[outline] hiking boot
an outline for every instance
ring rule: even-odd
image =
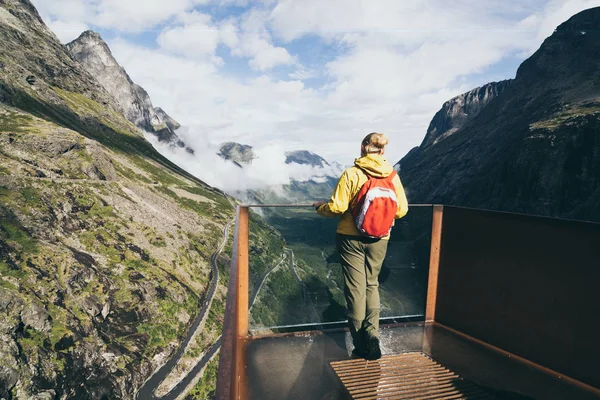
[[[368,360],[376,360],[381,358],[382,354],[381,355],[380,343],[379,338],[376,336],[369,336],[367,340],[367,345],[368,353],[365,358]]]
[[[368,355],[368,352],[359,350],[356,348],[352,349],[351,358],[361,358],[366,359]]]

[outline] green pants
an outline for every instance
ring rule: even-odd
[[[338,234],[336,238],[337,249],[339,253],[344,275],[344,289],[347,306],[347,314],[350,331],[352,335],[355,348],[360,351],[366,351],[366,338],[371,335],[378,336],[379,332],[379,323],[380,305],[378,277],[387,251],[388,240],[366,238]]]

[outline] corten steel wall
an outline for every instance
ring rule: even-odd
[[[437,322],[600,389],[600,224],[588,223],[448,207],[444,207],[438,287],[435,318]]]

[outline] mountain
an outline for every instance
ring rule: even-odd
[[[174,131],[180,128],[181,126],[178,122],[168,115],[162,108],[158,107],[157,106],[154,110],[156,114],[159,118],[161,120],[166,124],[168,128]]]
[[[113,56],[108,46],[97,33],[90,31],[85,31],[78,38],[66,45],[72,57],[80,63],[86,71],[96,78],[99,82],[114,99],[127,119],[140,129],[155,134],[160,141],[171,143],[180,147],[186,147],[188,151],[192,151],[173,131],[181,126],[162,110],[154,108],[147,92],[141,87],[133,82],[127,73],[118,63]]]
[[[197,179],[157,153],[139,129],[122,114],[123,108],[96,78],[75,59],[43,22],[29,0],[0,0],[0,399],[107,398],[130,399],[155,370],[169,359],[187,334],[197,332],[183,358],[190,365],[217,340],[222,324],[229,257],[215,253],[225,238],[229,247],[232,241],[223,235],[234,215],[231,198]],[[279,259],[282,245],[277,233],[252,213],[253,233],[264,247],[258,256],[266,266],[274,256]],[[198,314],[205,302],[211,313]],[[193,328],[195,320],[202,322],[197,331]]]
[[[440,116],[448,113],[442,108],[422,145],[414,149],[400,161],[400,168],[410,201],[416,203],[439,203],[551,216],[600,221],[600,8],[593,8],[581,12],[559,26],[534,54],[520,66],[514,79],[495,92],[474,117],[467,121],[451,134],[434,135],[437,126],[441,126],[440,131],[452,132],[446,128],[454,124],[439,124]],[[454,98],[448,104],[462,101]],[[469,94],[458,97],[470,98]]]
[[[328,163],[325,159],[318,155],[305,150],[285,152],[285,164],[291,167],[298,166],[303,169],[302,178],[295,177],[294,171],[290,170],[290,184],[272,186],[233,193],[235,197],[246,201],[264,204],[310,202],[317,200],[328,198],[331,194],[343,169],[338,163]],[[252,147],[234,142],[226,142],[220,145],[219,156],[232,162],[242,169],[249,166],[256,157]]]
[[[331,165],[324,159],[318,155],[305,150],[298,150],[300,151],[285,152],[286,160],[286,164],[296,163],[302,165],[309,165],[317,167],[323,167]]]
[[[226,160],[228,160],[240,167],[251,164],[252,160],[256,158],[256,156],[252,149],[252,146],[240,144],[235,142],[226,142],[221,144],[219,148],[220,150],[218,154],[221,157]]]
[[[506,80],[499,82],[493,82],[460,95],[444,103],[441,110],[437,112],[431,122],[424,140],[421,146],[424,149],[436,144],[447,137],[459,130],[478,115],[483,108],[492,100],[502,93],[510,84],[513,80]]]

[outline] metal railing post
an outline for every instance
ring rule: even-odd
[[[434,205],[433,208],[432,229],[430,254],[429,275],[426,310],[426,314],[425,318],[426,322],[433,322],[435,318],[438,284],[439,266],[441,245],[442,233],[443,206],[438,205]]]
[[[246,362],[245,351],[245,346],[248,333],[248,311],[249,283],[248,279],[249,273],[249,209],[245,206],[238,206],[237,215],[237,279],[236,308],[235,338],[234,351],[234,361],[235,365],[233,377],[233,399],[237,400],[246,399],[246,389],[245,366]]]

